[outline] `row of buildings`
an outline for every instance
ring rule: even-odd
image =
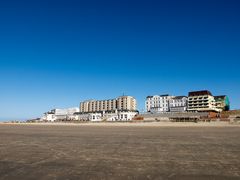
[[[137,107],[137,103],[135,98],[131,96],[121,96],[119,97],[114,99],[102,100],[88,100],[80,103],[80,111],[78,114],[78,119],[84,121],[89,121],[87,120],[94,121],[130,121],[137,113],[138,115]]]
[[[48,112],[44,113],[44,116],[40,119],[43,121],[57,121],[66,120],[93,121],[129,121],[138,114],[137,107],[137,103],[135,98],[131,96],[121,96],[119,97],[114,99],[102,100],[89,100],[82,102],[80,102],[80,106],[79,108],[59,109],[55,109]]]
[[[135,98],[131,96],[121,96],[113,99],[103,100],[89,100],[82,102],[80,102],[80,106],[75,108],[61,109],[55,109],[45,113],[41,120],[44,121],[60,121],[64,120],[75,121],[130,121],[139,113],[137,110],[137,103]],[[147,96],[145,104],[145,108],[146,113],[165,113],[169,112],[173,113],[186,112],[217,112],[226,111],[230,109],[229,100],[226,95],[218,96],[213,96],[210,91],[205,90],[203,91],[199,91],[189,92],[187,96],[172,96],[167,94],[161,95]]]
[[[186,111],[191,112],[210,112],[212,111],[217,112],[226,111],[230,109],[230,105],[228,97],[225,95],[217,96],[213,96],[211,92],[207,90],[202,90],[204,91],[193,91],[188,93],[188,96],[172,96],[167,94],[165,95],[161,95],[147,96],[145,104],[146,111],[149,112],[153,113],[170,112],[182,112]]]
[[[58,109],[54,109],[44,113],[44,115],[39,119],[42,121],[48,121],[52,122],[60,120],[75,120],[76,118],[76,113],[80,112],[78,107],[72,107],[74,108]]]

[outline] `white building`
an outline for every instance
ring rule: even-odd
[[[107,121],[130,121],[139,113],[136,111],[117,111],[113,112],[105,112],[103,115],[104,119]]]
[[[118,112],[117,110],[113,111],[108,111],[104,112],[103,116],[103,120],[106,121],[118,121],[119,117]]]
[[[91,113],[79,113],[78,115],[78,119],[81,121],[90,121],[94,122],[105,121],[111,122],[109,121],[131,121],[133,117],[139,113],[136,111],[120,111],[116,110],[114,111],[107,111]]]
[[[44,113],[44,114],[41,119],[41,121],[47,121],[51,122],[59,120],[76,120],[79,118],[74,114],[78,112],[79,112],[79,108],[75,107],[74,108],[60,109],[54,109],[48,112]]]
[[[45,114],[40,118],[40,121],[45,121],[52,122],[56,121],[56,117],[54,113],[48,112],[47,113],[43,113]]]
[[[169,99],[171,99],[175,96],[171,96],[167,94],[165,95],[161,95],[147,96],[145,104],[145,108],[147,112],[154,112],[152,113],[161,112],[168,112],[170,111],[169,104]]]
[[[78,120],[83,121],[87,121],[98,122],[102,121],[102,114],[100,113],[79,113],[78,116]]]
[[[119,111],[118,114],[118,121],[131,121],[138,113],[139,112],[133,111]]]
[[[187,111],[187,99],[189,99],[185,96],[177,96],[175,97],[174,97],[170,99],[169,100],[169,104],[170,112],[182,112]]]

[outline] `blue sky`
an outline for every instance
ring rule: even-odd
[[[240,75],[239,71],[240,63],[240,2],[231,0],[164,1],[158,0],[133,1],[129,0],[111,1],[97,1],[91,0],[81,1],[44,1],[10,1],[0,1],[0,119],[21,119],[39,117],[42,113],[51,109],[78,106],[80,101],[87,99],[108,99],[124,94],[131,95],[137,97],[139,110],[144,109],[144,100],[147,95],[162,94],[168,93],[174,95],[185,95],[192,90],[208,89],[215,95],[225,94],[229,96],[232,109],[240,108]]]

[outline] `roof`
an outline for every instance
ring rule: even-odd
[[[206,90],[202,90],[200,91],[195,91],[189,92],[189,96],[196,96],[207,95],[211,95],[212,97],[212,93],[210,91]]]
[[[215,99],[219,99],[219,98],[223,99],[227,96],[225,95],[220,95],[218,96],[214,96]]]
[[[170,95],[168,94],[162,94],[164,95],[159,95],[149,96],[145,97],[148,99],[149,98],[153,98],[155,96],[166,97]]]
[[[153,98],[153,96],[147,96],[146,98],[148,99],[149,98]]]
[[[188,97],[185,96],[176,96],[171,99],[181,99],[185,97],[186,98]]]
[[[162,97],[169,96],[169,94],[162,94],[164,95],[159,95]]]

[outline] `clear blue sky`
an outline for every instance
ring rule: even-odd
[[[240,1],[226,0],[195,0],[183,1],[175,0],[137,1],[125,0],[114,1],[96,0],[74,1],[70,0],[62,1],[41,0],[37,1],[15,1],[0,1],[0,119],[20,119],[38,117],[44,112],[52,108],[61,108],[78,106],[80,101],[93,98],[98,99],[114,98],[124,93],[137,97],[139,111],[144,108],[145,96],[150,95],[168,93],[174,95],[187,95],[188,91],[208,89],[215,95],[225,94],[229,96],[232,109],[240,108]]]

